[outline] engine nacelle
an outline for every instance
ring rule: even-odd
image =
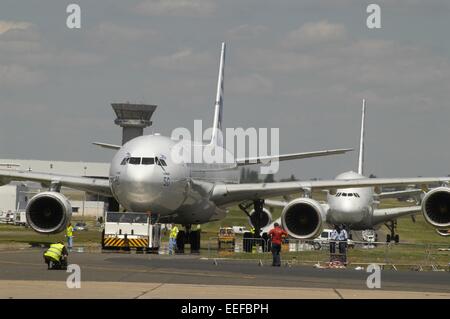
[[[71,205],[67,198],[62,193],[49,191],[47,192],[43,192],[36,195],[28,202],[26,209],[26,216],[29,226],[38,233],[47,234],[51,234],[58,233],[64,230],[71,219],[72,211]]]
[[[268,209],[264,208],[263,209],[263,213],[264,213],[261,217],[260,224],[260,228],[263,228],[267,226],[272,223],[272,215],[270,211]],[[253,213],[256,211],[252,210],[249,214],[250,214],[249,222],[252,227],[255,227],[256,221],[256,215]]]
[[[422,204],[422,212],[425,219],[428,223],[437,228],[450,228],[450,188],[446,187],[439,187],[430,191],[423,197]]]
[[[436,229],[436,231],[440,236],[449,237],[450,237],[450,229]]]
[[[315,200],[308,198],[299,198],[292,201],[286,206],[284,208],[281,215],[281,223],[284,230],[292,237],[299,239],[308,239],[316,237],[322,232],[323,226],[323,222],[325,219],[325,212],[320,203]]]

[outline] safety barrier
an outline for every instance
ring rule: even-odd
[[[375,263],[382,267],[395,270],[402,269],[407,269],[419,271],[426,270],[441,271],[445,270],[450,272],[450,244],[418,243],[396,243],[376,242],[350,241],[347,250],[347,267],[360,268]],[[317,246],[317,241],[309,240],[288,239],[283,243],[281,252],[282,256],[283,264],[287,266],[300,265],[327,265],[330,261],[330,248],[329,243],[323,242]],[[208,257],[213,258],[235,258],[257,262],[261,265],[271,264],[270,240],[265,240],[261,238],[255,239],[237,239],[233,250],[217,250],[217,237],[211,237],[208,241]],[[253,249],[245,249],[246,245],[250,245]]]
[[[244,238],[241,240],[236,240],[233,247],[227,247],[219,250],[218,237],[210,237],[208,240],[208,257],[217,256],[221,257],[226,256],[231,256],[237,253],[259,253],[268,252],[267,248],[268,246],[267,241],[262,238]]]

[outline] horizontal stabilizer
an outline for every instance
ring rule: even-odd
[[[103,148],[118,150],[122,147],[119,145],[104,143],[98,142],[94,142],[91,144],[102,147]]]
[[[266,164],[272,161],[282,161],[298,159],[310,158],[317,157],[334,155],[343,154],[347,152],[354,150],[352,149],[337,149],[333,150],[327,150],[311,152],[296,153],[279,155],[268,156],[264,156],[248,158],[236,159],[237,166],[241,166],[250,165],[263,163]]]

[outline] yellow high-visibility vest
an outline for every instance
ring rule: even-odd
[[[56,243],[58,244],[52,244],[48,250],[43,255],[51,259],[56,262],[59,262],[61,258],[64,245],[62,244]]]
[[[170,238],[176,238],[179,231],[177,227],[175,226],[174,226],[171,231],[170,234]]]
[[[71,226],[67,227],[66,232],[67,237],[72,237],[73,235],[73,228],[74,227]]]

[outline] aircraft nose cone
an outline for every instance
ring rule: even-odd
[[[139,167],[135,167],[131,166],[129,167],[128,167],[125,173],[125,179],[127,182],[140,184],[138,183],[144,183],[151,180],[152,172],[151,170],[147,169],[144,170]]]
[[[155,182],[156,176],[152,169],[134,169],[132,168],[127,170],[121,185],[123,197],[123,202],[127,204],[128,207],[136,211],[146,210],[149,206],[159,195],[161,190],[159,184]]]
[[[153,165],[142,165],[134,167],[130,164],[123,172],[120,177],[120,181],[115,188],[115,195],[119,202],[127,211],[140,212],[145,212],[152,211],[162,215],[171,213],[177,209],[185,199],[186,193],[186,180],[181,178],[184,176],[176,172],[175,168],[170,171],[161,166]]]

